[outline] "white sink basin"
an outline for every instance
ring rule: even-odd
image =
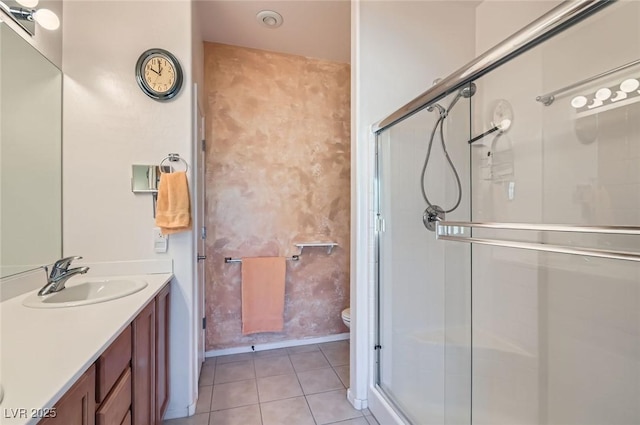
[[[67,284],[65,289],[55,293],[44,296],[39,296],[35,293],[28,296],[23,302],[23,306],[34,308],[59,308],[79,306],[99,303],[127,296],[135,293],[145,288],[148,284],[146,281],[138,279],[122,278],[107,278],[103,279],[97,278],[82,278],[75,280],[71,279]]]

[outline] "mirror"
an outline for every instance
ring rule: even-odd
[[[131,181],[132,185],[132,192],[137,193],[153,193],[157,192],[161,172],[159,165],[146,165],[134,164],[132,167],[132,177]],[[173,170],[168,166],[162,166],[162,172],[170,172]]]
[[[35,34],[35,22],[31,14],[32,9],[26,7],[14,0],[0,0],[0,7],[4,9],[5,13],[15,21],[19,25],[32,36]]]
[[[53,64],[15,32],[6,23],[0,22],[0,278],[48,264],[62,256],[61,156],[62,134],[62,73]]]

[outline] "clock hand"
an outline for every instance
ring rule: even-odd
[[[149,68],[149,69],[158,75],[160,75],[155,69],[151,68]]]

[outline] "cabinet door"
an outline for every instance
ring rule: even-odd
[[[133,425],[146,425],[155,424],[155,395],[156,391],[155,378],[155,300],[152,300],[143,310],[133,322],[132,327],[133,334],[132,379],[133,388],[132,403]]]
[[[92,365],[65,394],[55,406],[56,418],[47,418],[40,422],[40,425],[95,425],[95,366]]]
[[[156,297],[156,398],[155,403],[156,407],[155,418],[157,425],[161,425],[169,400],[169,328],[170,286],[168,283]]]

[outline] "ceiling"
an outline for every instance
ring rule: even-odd
[[[350,0],[298,0],[294,1],[250,0],[197,1],[198,13],[201,20],[204,41],[215,42],[322,59],[345,63],[350,63]],[[255,15],[262,10],[274,10],[283,16],[283,25],[275,29],[268,28],[260,24]]]

